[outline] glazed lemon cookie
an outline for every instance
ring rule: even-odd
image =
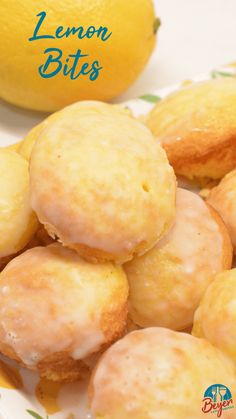
[[[205,178],[216,179],[220,179],[236,166],[236,78],[221,78],[193,84],[188,87],[177,91],[158,103],[150,113],[147,118],[147,125],[166,150],[169,160],[175,171],[179,175],[202,182]]]
[[[236,364],[236,282],[236,268],[217,275],[214,281],[208,288],[194,316],[194,325],[192,333],[194,336],[203,337],[230,356]]]
[[[59,238],[63,245],[74,249],[82,256],[89,260],[96,261],[112,260],[123,262],[132,258],[134,254],[143,254],[157,242],[171,226],[175,213],[175,201],[176,181],[173,171],[168,162],[164,150],[155,141],[147,128],[124,112],[111,105],[89,101],[75,104],[59,112],[56,118],[45,127],[37,139],[31,156],[30,169],[31,191],[31,203],[40,221],[51,235]]]
[[[204,339],[198,339],[186,334],[175,332],[162,328],[148,328],[132,332],[110,347],[101,358],[92,376],[89,389],[91,409],[96,419],[188,419],[199,419],[207,416],[202,410],[205,404],[203,400],[206,391],[211,384],[222,383],[233,393],[233,402],[235,397],[236,380],[232,361],[217,349]],[[235,419],[235,410],[222,410],[222,419]]]
[[[23,249],[33,236],[38,227],[38,221],[30,206],[29,191],[29,184],[28,163],[19,155],[16,152],[0,148],[0,260],[16,253],[20,250]]]
[[[93,265],[80,258],[74,251],[64,248],[57,243],[46,247],[36,247],[25,252],[10,262],[0,275],[0,351],[5,355],[19,362],[26,367],[38,371],[40,375],[52,380],[59,381],[65,380],[70,381],[78,379],[86,364],[86,360],[90,355],[99,351],[110,344],[122,334],[126,324],[128,287],[126,277],[122,268],[109,263]]]
[[[223,219],[228,229],[234,248],[234,252],[236,252],[236,170],[234,170],[226,175],[216,187],[212,189],[207,200],[208,204],[209,203],[216,209]]]
[[[196,194],[185,189],[177,188],[177,203],[175,224],[169,232],[156,246],[141,257],[137,257],[124,265],[130,287],[130,316],[135,323],[143,327],[160,326],[178,330],[187,329],[193,322],[193,316],[201,298],[207,287],[213,279],[215,274],[231,267],[232,259],[232,247],[228,233],[218,214],[212,209]]]

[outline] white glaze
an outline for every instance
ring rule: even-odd
[[[99,309],[95,318],[91,321],[86,304],[82,304],[74,313],[65,312],[64,307],[65,301],[62,296],[58,298],[54,298],[54,308],[57,307],[57,315],[55,319],[50,318],[48,311],[50,305],[45,304],[43,308],[36,310],[33,297],[31,305],[29,296],[25,296],[17,305],[10,303],[11,296],[8,292],[9,297],[7,310],[5,306],[0,308],[0,322],[1,326],[6,333],[2,341],[11,346],[22,361],[27,365],[33,367],[39,362],[48,354],[67,350],[73,359],[77,360],[82,359],[100,348],[105,339],[100,326],[100,320]],[[9,310],[17,309],[22,315],[14,320],[12,324],[7,318]],[[73,331],[71,335],[63,334],[59,340],[55,331],[59,333],[64,330],[66,324],[73,324]],[[27,318],[31,312],[32,322],[40,323],[43,330],[41,334],[37,328],[33,329],[33,325],[29,327],[27,324]],[[44,295],[44,299],[48,300],[52,297]],[[27,316],[24,308],[27,303]],[[20,327],[20,333],[17,332]],[[9,328],[11,323],[11,330]]]
[[[184,189],[177,188],[177,208],[175,224],[170,231],[162,240],[157,243],[156,247],[159,249],[165,248],[170,253],[182,261],[181,269],[187,274],[202,275],[201,269],[206,265],[208,271],[212,274],[219,272],[222,268],[222,260],[223,238],[217,222],[213,217],[208,207],[202,199],[196,194]]]

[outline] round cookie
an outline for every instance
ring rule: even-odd
[[[236,366],[236,283],[236,268],[216,275],[215,279],[209,287],[203,297],[194,317],[194,325],[192,333],[194,336],[203,337],[231,357]]]
[[[14,254],[23,249],[33,236],[38,227],[38,221],[30,206],[29,191],[29,182],[28,163],[19,155],[16,152],[0,148],[0,261]]]
[[[202,183],[206,178],[215,179],[220,179],[236,166],[236,78],[221,78],[193,84],[185,88],[180,89],[158,103],[149,114],[146,121],[147,125],[166,150],[168,158],[176,173],[185,177],[196,180]]]
[[[98,102],[81,102],[66,108],[58,113],[56,118],[43,129],[34,146],[30,161],[31,203],[41,223],[44,224],[50,235],[58,237],[62,244],[75,250],[83,257],[92,261],[112,260],[119,262],[130,260],[134,254],[142,254],[155,245],[172,224],[175,213],[175,200],[176,182],[173,170],[167,160],[164,150],[156,143],[148,129],[125,112],[111,105]]]
[[[221,216],[225,223],[228,229],[234,249],[234,254],[236,251],[236,169],[226,175],[216,187],[212,189],[208,197],[207,202],[213,206]]]
[[[207,416],[202,410],[205,404],[203,400],[205,391],[213,384],[220,383],[228,388],[233,396],[233,401],[228,403],[231,407],[235,399],[236,378],[233,363],[226,356],[204,339],[198,339],[186,334],[175,332],[162,328],[149,328],[130,333],[110,347],[101,358],[92,376],[89,389],[91,409],[95,419],[191,419],[199,419]],[[235,409],[222,410],[222,419],[235,419]]]
[[[158,326],[179,330],[185,329],[192,325],[194,313],[204,292],[213,279],[215,274],[231,267],[232,259],[232,248],[227,230],[217,213],[212,209],[196,194],[178,187],[175,224],[169,232],[156,246],[141,257],[137,257],[124,265],[130,288],[129,300],[130,304],[130,315],[135,324],[143,327]]]
[[[46,247],[36,247],[27,251],[11,261],[0,274],[0,352],[13,359],[30,369],[38,371],[40,375],[54,381],[70,381],[77,380],[86,367],[86,361],[89,356],[105,348],[122,335],[126,325],[128,288],[126,277],[122,267],[115,266],[111,263],[93,265],[80,258],[77,253],[58,244],[54,244]]]

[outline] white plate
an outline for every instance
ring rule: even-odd
[[[48,385],[39,381],[38,375],[19,367],[9,360],[4,357],[0,357],[0,419],[32,419],[33,417],[37,419],[88,419],[92,418],[87,405],[87,398],[86,393],[87,385],[87,381],[64,385],[52,385],[48,391]],[[45,118],[46,114],[32,112],[20,109],[2,102],[0,106],[1,123],[0,124],[0,146],[8,145],[16,142],[22,139],[31,128]],[[159,100],[180,87],[184,84],[180,84],[146,94],[141,97],[124,103],[125,106],[129,107],[135,116],[145,115],[155,104]],[[199,81],[208,79],[214,77],[230,77],[236,75],[236,67],[226,66],[214,71],[210,74],[202,75],[195,77],[193,81]],[[14,377],[14,372],[7,372],[8,366],[16,369],[22,380],[22,387],[17,389],[11,388],[6,388],[18,381]],[[40,400],[36,395],[35,390],[40,384],[43,394]],[[47,403],[47,409],[44,408]]]

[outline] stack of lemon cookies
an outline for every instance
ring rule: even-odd
[[[222,383],[236,396],[236,354],[235,333],[236,311],[236,271],[232,270],[233,244],[235,249],[236,219],[233,209],[236,204],[236,173],[227,174],[236,167],[236,79],[215,80],[191,85],[160,101],[145,119],[145,126],[121,107],[93,101],[78,102],[54,114],[32,130],[22,142],[13,148],[0,149],[1,172],[0,185],[0,262],[2,270],[0,277],[0,352],[27,368],[38,371],[40,375],[54,381],[76,381],[97,362],[91,376],[88,392],[92,412],[97,419],[180,419],[205,417],[201,402],[205,391],[211,384]],[[193,191],[177,187],[176,177],[187,178],[201,186],[220,183],[209,194],[207,202]],[[222,418],[236,419],[235,409],[222,409]],[[194,322],[193,335],[189,334]]]

